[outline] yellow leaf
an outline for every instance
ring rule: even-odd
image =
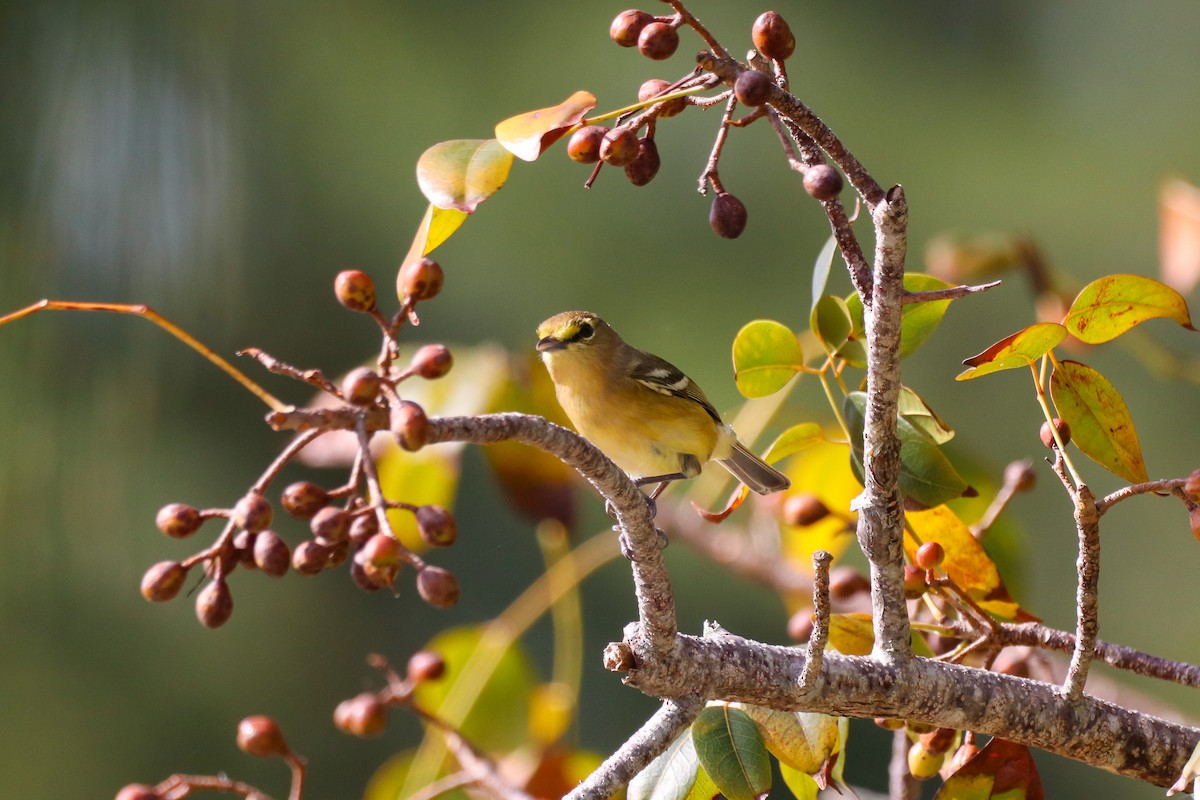
[[[732,702],[733,707],[741,708],[754,720],[769,752],[781,762],[801,772],[811,774],[817,772],[836,749],[838,742],[838,727],[836,718],[820,713],[780,711],[761,706]]]
[[[1085,286],[1077,296],[1063,321],[1063,325],[1075,336],[1085,343],[1096,344],[1111,340],[1143,322],[1156,318],[1169,318],[1188,329],[1194,330],[1186,303],[1179,293],[1164,284],[1150,278],[1129,274],[1117,274],[1101,278]]]
[[[1051,380],[1051,391],[1057,413],[1069,424],[1073,443],[1092,460],[1126,480],[1135,483],[1148,481],[1148,476],[1134,424],[1123,398],[1105,377],[1087,365],[1064,359],[1056,365]]]
[[[501,188],[507,180],[513,157],[496,139],[472,139],[440,142],[427,149],[419,158],[416,169],[418,185],[431,204],[439,208],[457,210],[471,215],[477,206]]]
[[[970,368],[956,376],[956,380],[968,380],[999,371],[1027,366],[1043,356],[1066,338],[1067,329],[1056,323],[1036,323],[995,343],[977,355],[963,361]]]

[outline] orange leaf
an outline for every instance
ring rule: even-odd
[[[1159,193],[1159,246],[1160,272],[1163,282],[1185,295],[1192,291],[1200,279],[1200,189],[1180,179],[1169,179],[1162,184]]]
[[[718,525],[723,521],[744,502],[749,493],[749,489],[743,484],[739,484],[732,493],[726,505],[722,510],[715,512],[707,511],[692,501],[692,505],[697,514],[707,521]]]
[[[955,380],[968,380],[999,371],[1013,369],[1029,365],[1047,353],[1066,338],[1067,329],[1056,323],[1036,323],[996,342],[978,355],[966,359],[963,363],[971,368],[957,375]]]
[[[596,97],[587,91],[577,91],[560,104],[511,117],[497,124],[495,128],[496,138],[504,148],[517,157],[530,162],[534,161],[547,149],[583,119],[588,112],[596,106]]]

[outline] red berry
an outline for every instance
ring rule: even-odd
[[[444,659],[438,654],[432,651],[424,650],[415,653],[410,657],[407,666],[407,679],[414,684],[432,680],[436,680],[443,676],[446,666]]]
[[[783,506],[783,519],[788,525],[803,526],[812,525],[829,516],[830,512],[820,498],[813,494],[807,493],[798,493],[787,498]]]
[[[945,552],[943,546],[939,543],[934,541],[930,541],[922,544],[917,548],[914,560],[916,564],[920,569],[931,570],[941,565],[945,557]]]
[[[616,16],[610,26],[610,37],[614,42],[623,47],[632,47],[638,44],[639,36],[644,28],[649,24],[655,21],[654,17],[646,12],[634,9],[630,9],[622,12]]]
[[[305,481],[300,481],[291,484],[285,488],[281,496],[281,502],[284,508],[289,514],[302,519],[309,519],[328,503],[329,499],[327,492],[321,487],[311,482]]]
[[[568,157],[579,163],[592,164],[600,160],[600,151],[602,142],[609,129],[602,125],[588,125],[574,132],[568,141],[567,148]]]
[[[209,628],[216,628],[225,624],[231,616],[233,608],[233,602],[231,592],[226,582],[222,579],[217,579],[205,586],[196,596],[196,614],[201,623]]]
[[[440,292],[444,279],[444,272],[438,263],[432,259],[425,257],[418,260],[406,263],[401,268],[397,277],[397,287],[401,297],[416,301],[424,301],[432,299]]]
[[[601,141],[600,154],[601,160],[612,166],[623,167],[628,166],[637,158],[639,150],[638,137],[636,131],[628,128],[617,128],[608,132]]]
[[[758,17],[752,27],[752,39],[756,47],[762,55],[768,58],[780,60],[785,60],[793,54],[796,45],[796,41],[787,22],[775,11],[766,11]]]
[[[390,428],[397,442],[402,449],[411,452],[419,450],[426,444],[429,434],[429,424],[426,414],[420,406],[410,401],[403,401],[392,409],[390,421]]]
[[[260,715],[246,717],[239,723],[237,731],[237,745],[244,753],[259,757],[283,756],[290,751],[277,723],[269,717]]]
[[[186,581],[187,571],[180,562],[172,561],[163,561],[154,565],[145,573],[141,583],[141,592],[146,599],[152,602],[166,602],[176,597]]]
[[[353,405],[364,407],[373,405],[377,400],[382,384],[382,379],[373,369],[361,367],[350,371],[342,381],[341,390],[343,398]]]
[[[921,597],[928,588],[925,575],[925,571],[915,566],[906,564],[904,568],[904,582],[905,594],[907,599],[917,599]]]
[[[1070,443],[1071,437],[1071,433],[1069,425],[1063,420],[1059,418],[1054,418],[1052,422],[1055,429],[1064,446]],[[1039,432],[1039,435],[1044,445],[1051,448],[1056,448],[1057,446],[1051,427],[1051,422],[1043,422]]]
[[[203,523],[200,513],[196,508],[182,503],[171,503],[161,508],[156,515],[156,526],[165,534],[173,538],[184,538],[196,532]]]
[[[266,528],[270,525],[272,518],[272,506],[262,495],[252,492],[240,499],[232,511],[232,517],[234,524],[243,529],[252,532],[256,532]]]
[[[664,60],[670,58],[676,51],[680,41],[678,31],[672,25],[662,22],[652,22],[643,28],[638,38],[637,45],[640,53],[653,60]]]
[[[404,548],[395,537],[387,533],[380,532],[371,537],[364,546],[358,557],[364,565],[368,564],[379,567],[392,567],[399,566],[403,561]]]
[[[441,378],[449,372],[453,364],[453,358],[448,348],[440,344],[424,345],[416,351],[410,363],[410,367],[423,378],[431,380]]]
[[[361,737],[380,735],[386,729],[387,719],[387,706],[374,694],[367,691],[339,704],[334,713],[335,726],[344,732]]]
[[[349,310],[360,312],[370,312],[376,308],[376,292],[374,282],[366,273],[356,270],[348,270],[339,273],[335,279],[335,295],[340,303]]]

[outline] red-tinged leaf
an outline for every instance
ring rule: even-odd
[[[693,501],[692,505],[697,514],[707,521],[716,524],[721,523],[743,503],[749,494],[749,489],[743,484],[739,484],[732,493],[725,507],[717,512],[711,512],[702,508]]]
[[[1200,188],[1176,178],[1165,180],[1159,190],[1159,244],[1160,272],[1163,282],[1185,295],[1191,292],[1200,280]]]
[[[406,264],[419,259],[431,252],[443,243],[458,229],[468,216],[465,212],[454,209],[446,209],[429,205],[407,254],[400,264]],[[403,297],[403,287],[397,289]]]
[[[470,140],[452,140],[439,143],[426,150],[418,160],[417,178],[420,189],[433,206],[444,209],[454,209],[469,214],[473,213],[478,205],[504,186],[514,157],[496,139]]]
[[[1142,322],[1157,318],[1170,318],[1187,329],[1194,330],[1186,303],[1177,291],[1151,278],[1128,274],[1118,274],[1104,277],[1090,283],[1077,295],[1062,323],[1070,333],[1085,343],[1096,344],[1114,339]]]
[[[1051,377],[1051,394],[1060,417],[1068,423],[1072,434],[1072,442],[1091,459],[1120,477],[1133,483],[1146,482],[1148,477],[1136,431],[1127,407],[1120,394],[1102,374],[1082,363],[1065,360],[1057,364]]]
[[[1056,323],[1037,323],[1000,340],[977,355],[963,361],[970,368],[956,376],[956,380],[968,380],[995,372],[1028,366],[1047,353],[1066,338],[1067,329]]]
[[[993,738],[944,783],[934,800],[1044,800],[1045,796],[1038,771],[1028,748],[1003,739]]]
[[[534,161],[547,149],[583,119],[588,112],[596,106],[596,97],[587,91],[577,91],[560,104],[511,117],[497,124],[495,128],[496,138],[503,147],[518,158],[530,162]]]

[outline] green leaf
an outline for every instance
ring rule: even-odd
[[[495,130],[496,138],[509,152],[525,161],[533,162],[548,148],[585,117],[588,112],[596,106],[596,97],[587,91],[576,91],[566,100],[555,106],[524,113],[507,119],[496,125]]]
[[[1070,426],[1072,442],[1091,459],[1120,477],[1133,483],[1146,482],[1148,477],[1134,424],[1123,398],[1106,378],[1091,367],[1075,361],[1065,360],[1057,363],[1051,378],[1051,394],[1059,415]]]
[[[1104,277],[1090,283],[1080,291],[1063,321],[1063,325],[1081,341],[1091,344],[1101,343],[1117,337],[1139,324],[1153,318],[1169,318],[1190,330],[1194,330],[1185,300],[1177,291],[1151,278],[1129,274],[1118,274]]]
[[[696,778],[700,763],[698,759],[690,731],[685,729],[666,749],[629,782],[627,794],[628,800],[683,800],[689,795]]]
[[[815,261],[812,278],[812,308],[815,309],[817,304],[824,292],[832,266],[834,255],[837,250],[836,238],[831,235],[822,248]]]
[[[727,705],[719,704],[706,707],[692,724],[692,736],[699,761],[712,781],[729,800],[754,800],[771,789],[772,777],[769,756],[757,726],[745,712]]]
[[[852,322],[847,304],[843,299],[827,294],[817,302],[810,316],[810,328],[825,345],[828,351],[835,352],[847,341],[852,329]]]
[[[803,368],[803,354],[797,337],[787,326],[771,320],[757,320],[746,324],[736,335],[733,345],[733,362],[736,384],[743,395],[749,398],[762,397],[778,391],[798,372]]]
[[[788,456],[806,449],[825,439],[821,426],[816,423],[798,423],[786,430],[771,444],[763,458],[769,463],[774,463]]]
[[[969,380],[1000,371],[1028,366],[1046,354],[1066,338],[1067,329],[1058,323],[1036,323],[998,341],[977,355],[962,361],[970,368],[956,376],[956,380]]]
[[[927,507],[933,507],[964,495],[970,488],[939,448],[934,440],[901,416],[897,421],[897,431],[901,446],[900,456],[901,462],[900,489],[903,495]],[[866,395],[862,392],[852,392],[847,396],[843,406],[844,415],[851,434],[851,462],[857,476],[862,480],[863,436],[865,424]]]
[[[939,444],[943,444],[953,438],[955,434],[954,430],[935,413],[915,391],[905,386],[901,386],[898,404],[898,414]]]
[[[417,162],[417,181],[422,192],[432,205],[445,209],[455,209],[471,215],[477,206],[501,188],[507,179],[514,156],[495,139],[446,140],[433,146],[423,153]]]
[[[905,358],[922,346],[940,323],[951,300],[939,300],[926,302],[905,304],[902,308],[900,358]],[[903,282],[905,290],[916,292],[948,288],[952,285],[930,275],[919,273],[906,273]],[[865,328],[862,302],[857,293],[851,293],[845,300],[853,322],[852,339],[865,343]],[[845,357],[853,366],[865,367],[865,356],[859,360],[852,360],[847,352]]]
[[[807,712],[787,712],[750,704],[735,703],[731,705],[746,712],[757,725],[767,750],[782,763],[804,773],[816,773],[838,746],[837,718],[824,714]]]

